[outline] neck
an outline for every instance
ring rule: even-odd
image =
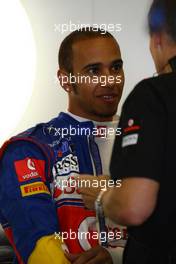
[[[70,112],[72,114],[85,119],[98,122],[108,122],[113,121],[113,117],[115,116],[106,117],[96,116],[94,116],[82,113],[79,112],[78,114],[77,112],[70,110],[68,107],[68,112]]]
[[[169,63],[168,62],[160,72],[159,74],[164,74],[173,72],[172,71],[172,69]]]
[[[164,60],[167,62],[164,66],[162,70],[159,72],[164,73],[169,73],[173,71],[172,67],[173,65],[171,64],[174,64],[175,67],[176,61],[176,46],[174,45],[171,46],[169,46],[169,49],[166,49],[166,58],[168,59]]]

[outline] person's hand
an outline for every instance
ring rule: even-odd
[[[102,247],[101,246],[97,246],[97,247],[92,248],[80,254],[75,254],[65,253],[69,261],[73,264],[109,264],[113,264],[112,259],[108,251]]]
[[[82,198],[87,209],[95,209],[94,207],[95,201],[99,193],[105,186],[106,181],[108,180],[108,176],[98,176],[98,177],[90,175],[80,175],[78,181],[78,189],[79,191],[82,196]]]

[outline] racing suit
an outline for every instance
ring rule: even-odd
[[[16,263],[26,263],[30,255],[35,249],[36,242],[43,237],[52,234],[61,235],[60,231],[65,234],[70,234],[64,240],[70,253],[79,253],[98,245],[99,241],[93,237],[95,229],[96,218],[95,211],[86,209],[78,189],[69,185],[69,179],[75,178],[81,174],[86,174],[99,175],[103,173],[99,149],[96,143],[94,134],[95,124],[91,121],[79,122],[69,114],[64,113],[60,113],[58,117],[47,123],[42,123],[22,133],[6,142],[1,150],[0,175],[0,220],[8,238],[14,246],[18,262]],[[115,239],[108,245],[112,247],[123,247],[126,239],[126,228],[114,225],[110,220],[106,220],[107,228],[107,232],[110,230],[117,234],[117,230],[122,234],[120,240]],[[91,235],[87,237],[80,235],[89,233]]]

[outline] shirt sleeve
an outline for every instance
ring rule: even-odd
[[[66,257],[64,253],[63,247],[63,243],[62,239],[55,236],[55,235],[51,235],[49,236],[45,236],[38,240],[36,246],[34,250],[30,256],[28,260],[28,264],[34,264],[38,263],[47,264],[71,264],[69,260]]]
[[[49,182],[47,181],[48,165],[45,156],[35,144],[28,142],[15,142],[10,144],[7,149],[0,162],[0,210],[4,218],[5,218],[12,229],[14,243],[18,252],[26,264],[29,256],[35,247],[37,240],[44,236],[53,234],[53,233],[58,231],[58,226],[56,210],[51,196]]]
[[[122,133],[120,136],[116,137],[112,155],[110,169],[112,178],[115,180],[119,178],[138,177],[142,177],[152,179],[158,182],[163,171],[162,165],[164,161],[165,138],[166,124],[166,116],[163,104],[161,99],[150,83],[146,79],[136,86],[125,102],[123,107],[119,125],[121,129]]]

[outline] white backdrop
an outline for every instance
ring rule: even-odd
[[[107,0],[26,0],[21,0],[21,4],[25,9],[32,27],[36,48],[37,61],[36,65],[35,78],[32,89],[32,95],[25,108],[21,109],[23,114],[20,121],[13,114],[12,108],[5,111],[11,111],[12,113],[10,122],[15,119],[16,123],[11,131],[7,131],[7,138],[11,134],[16,133],[42,121],[46,121],[57,115],[59,112],[67,109],[67,97],[60,87],[55,77],[57,69],[57,57],[59,45],[67,33],[61,34],[58,29],[59,24],[71,22],[77,24],[82,23],[113,24],[122,23],[122,31],[114,34],[118,41],[121,47],[122,55],[124,62],[124,67],[126,79],[122,102],[137,82],[144,78],[151,76],[155,70],[149,51],[149,38],[147,32],[147,13],[151,0]],[[17,100],[20,98],[18,92],[13,100]],[[25,81],[22,89],[28,89]],[[0,133],[0,143],[2,143],[2,138]],[[15,83],[13,89],[18,86]],[[25,69],[28,62],[26,61]]]

